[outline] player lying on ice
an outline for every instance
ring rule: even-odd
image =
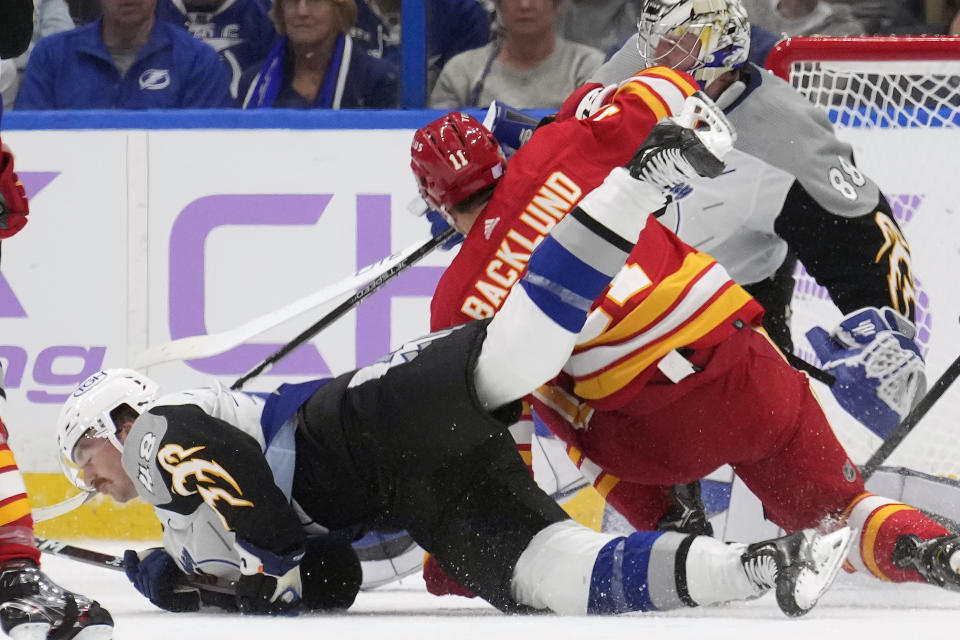
[[[123,502],[139,496],[154,506],[164,526],[164,548],[126,556],[128,576],[155,605],[172,610],[194,610],[205,600],[204,593],[176,591],[174,581],[182,572],[211,573],[236,581],[236,608],[250,614],[350,606],[360,583],[359,566],[349,542],[367,530],[407,530],[449,574],[504,612],[547,610],[565,614],[595,614],[664,609],[753,597],[775,587],[779,606],[791,616],[807,612],[834,577],[853,537],[848,528],[823,537],[811,530],[753,545],[725,545],[709,537],[642,531],[627,537],[601,534],[574,523],[533,481],[505,427],[518,417],[521,397],[555,375],[569,355],[591,305],[621,267],[648,221],[646,213],[661,208],[669,181],[696,172],[715,176],[723,166],[704,144],[720,153],[730,142],[730,131],[717,124],[701,136],[668,120],[654,129],[648,141],[553,230],[531,257],[526,275],[494,320],[472,322],[407,343],[380,362],[331,379],[282,386],[266,399],[217,386],[158,397],[156,385],[131,370],[106,370],[85,381],[65,404],[58,425],[58,441],[66,472],[82,489],[99,491]],[[712,106],[693,97],[690,103],[711,111]]]
[[[859,541],[849,559],[854,567],[884,580],[925,582],[960,589],[960,539],[911,506],[866,492],[861,477],[836,438],[805,376],[791,368],[759,328],[763,309],[710,257],[694,250],[651,217],[624,268],[594,307],[558,380],[537,390],[531,399],[537,414],[568,446],[577,464],[609,502],[639,530],[691,525],[675,507],[670,487],[696,481],[728,463],[763,503],[767,517],[788,531],[847,522],[859,532]],[[477,120],[454,112],[417,131],[412,150],[412,167],[427,203],[447,214],[466,239],[438,285],[431,308],[433,331],[495,314],[523,273],[532,248],[610,172],[625,162],[658,119],[676,113],[697,85],[691,76],[663,66],[644,70],[608,93],[587,118],[576,118],[577,102],[564,104],[555,122],[539,128],[506,164],[497,142]],[[428,588],[441,594],[445,588],[427,563]]]

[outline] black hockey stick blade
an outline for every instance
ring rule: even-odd
[[[832,387],[836,380],[833,375],[812,364],[790,352],[783,352],[788,363],[794,368],[806,373],[811,377],[831,387]]]
[[[914,428],[951,385],[960,375],[960,356],[958,356],[934,384],[927,393],[890,434],[865,464],[860,467],[861,475],[865,481],[867,480]]]
[[[398,263],[375,279],[359,289],[351,296],[316,322],[234,382],[230,387],[234,390],[241,389],[246,382],[260,374],[269,367],[312,338],[355,307],[361,302],[409,267],[413,265],[457,232],[451,226],[428,240],[404,260]]]
[[[100,552],[41,537],[35,535],[34,540],[38,549],[42,552],[66,558],[87,564],[118,571],[124,571],[123,558]],[[209,591],[233,595],[237,592],[234,584],[224,582],[212,575],[182,574],[177,581],[179,585],[199,588]]]

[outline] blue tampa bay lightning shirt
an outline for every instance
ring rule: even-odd
[[[266,58],[277,35],[269,14],[270,3],[264,0],[226,0],[210,11],[200,11],[186,6],[184,0],[158,0],[156,16],[159,20],[183,26],[195,37],[202,40],[214,48],[229,66],[232,74],[231,94],[235,97],[237,84],[244,70]]]
[[[100,36],[102,18],[90,24],[43,38],[36,44],[27,67],[16,103],[17,110],[72,109],[127,109],[214,108],[232,106],[229,91],[230,74],[226,65],[210,46],[196,39],[182,28],[158,20],[127,74],[122,77]]]

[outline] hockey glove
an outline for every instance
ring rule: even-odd
[[[632,177],[646,182],[658,188],[666,195],[684,195],[690,189],[687,183],[697,176],[714,178],[722,173],[725,167],[722,158],[731,150],[736,137],[732,127],[723,114],[704,93],[698,92],[687,98],[680,114],[660,121],[651,130],[650,134],[626,166]]]
[[[805,334],[823,364],[823,369],[837,378],[831,390],[841,407],[881,438],[886,438],[919,400],[926,389],[925,364],[918,345],[914,341],[916,330],[911,322],[889,307],[881,308],[867,307],[846,315],[830,335],[819,326],[811,329]]]
[[[158,607],[173,612],[188,612],[197,611],[200,606],[200,595],[198,589],[177,585],[177,579],[183,574],[170,555],[162,548],[153,548],[139,553],[132,550],[126,550],[123,559],[125,573],[138,591]]]
[[[483,122],[484,127],[491,133],[500,145],[507,160],[524,144],[530,139],[539,122],[521,111],[504,103],[494,100],[490,105]]]
[[[241,575],[237,583],[237,603],[240,611],[245,614],[296,615],[300,610],[302,589],[300,571],[300,563],[304,555],[302,548],[282,556],[247,542],[236,540],[236,548],[239,553]]]
[[[14,164],[13,155],[5,145],[0,148],[0,240],[13,236],[26,224],[29,211],[28,203],[23,186],[14,170]]]

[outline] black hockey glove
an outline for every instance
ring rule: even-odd
[[[682,110],[677,116],[664,119],[655,125],[646,139],[626,166],[633,178],[645,181],[657,187],[666,195],[681,195],[690,189],[687,183],[698,176],[713,178],[721,174],[726,166],[722,159],[732,148],[737,135],[723,114],[704,93],[698,92],[686,99]]]
[[[173,612],[188,612],[197,611],[200,606],[200,595],[198,589],[177,584],[178,578],[184,575],[169,554],[162,548],[153,548],[139,553],[132,550],[125,551],[123,559],[125,573],[138,591],[158,607]]]
[[[241,566],[241,574],[236,587],[237,606],[243,614],[296,615],[302,605],[300,566],[304,553],[301,549],[281,556],[247,542],[236,540],[236,548],[240,554]]]

